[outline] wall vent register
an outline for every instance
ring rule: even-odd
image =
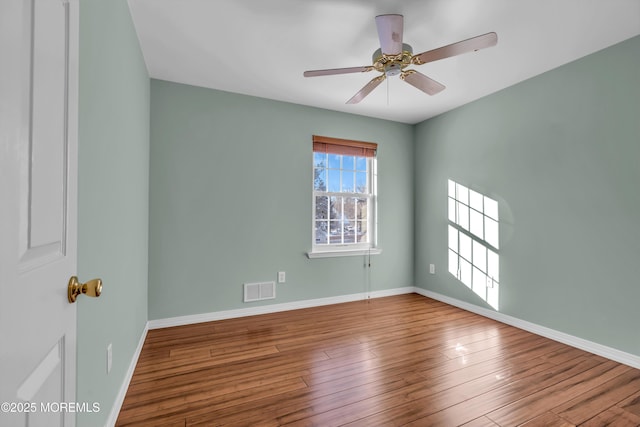
[[[251,302],[270,299],[275,299],[276,295],[275,282],[271,281],[272,282],[246,283],[244,285],[244,302]]]

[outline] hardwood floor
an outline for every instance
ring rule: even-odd
[[[513,426],[640,426],[640,371],[459,309],[416,294],[405,295],[149,331],[116,426],[368,426],[464,426],[468,427]]]

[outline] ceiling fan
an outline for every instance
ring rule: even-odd
[[[497,45],[497,34],[493,32],[478,36],[414,55],[410,45],[403,43],[403,16],[398,14],[376,15],[376,26],[381,47],[374,52],[372,58],[373,65],[354,67],[304,71],[304,77],[311,77],[362,72],[377,71],[382,73],[368,82],[365,86],[345,103],[350,104],[355,104],[361,101],[388,77],[394,76],[399,74],[401,79],[429,95],[434,95],[444,90],[445,86],[421,73],[411,69],[405,69],[410,65],[419,65]]]

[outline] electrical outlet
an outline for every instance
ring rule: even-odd
[[[112,343],[109,343],[107,347],[107,374],[109,374],[111,370],[112,366]]]
[[[286,279],[286,272],[282,271],[281,271],[279,272],[278,273],[278,283],[285,283]]]
[[[429,269],[430,274],[435,274],[435,264],[430,264]]]

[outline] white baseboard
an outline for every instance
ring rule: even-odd
[[[632,354],[600,344],[577,337],[555,330],[488,309],[481,307],[434,292],[415,287],[413,292],[486,317],[533,333],[568,345],[609,359],[640,370],[640,356]]]
[[[148,329],[155,329],[199,323],[241,317],[307,308],[362,300],[410,293],[416,292],[414,287],[399,288],[323,298],[268,305],[207,313],[152,320],[148,322]]]
[[[149,322],[146,322],[136,349],[133,355],[128,369],[117,396],[109,414],[109,416],[105,424],[105,427],[114,427],[123,404],[130,383],[143,347],[149,328]]]

